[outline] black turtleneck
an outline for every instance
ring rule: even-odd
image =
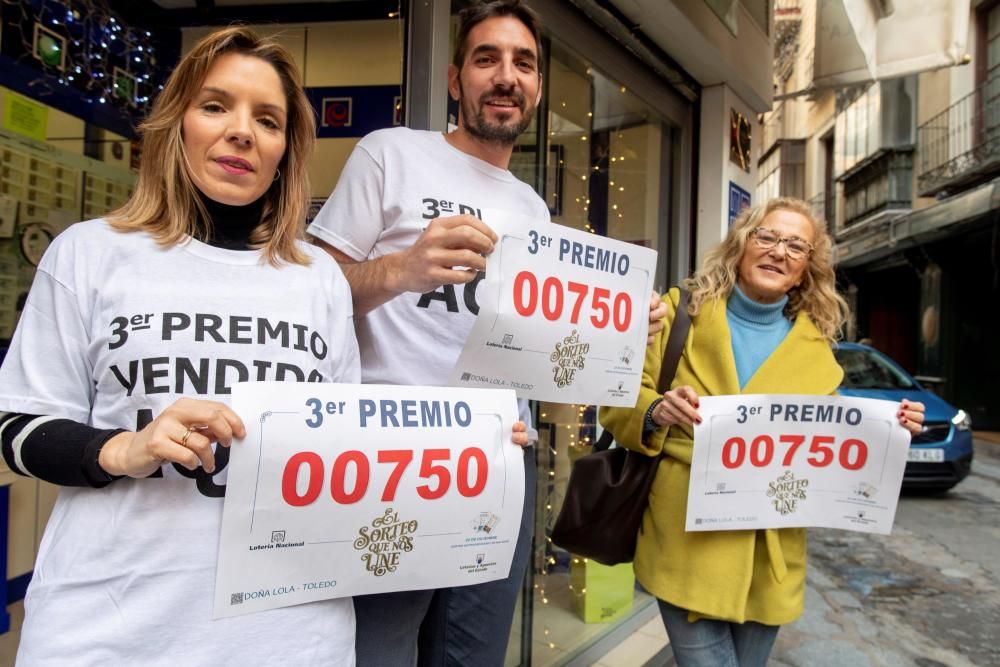
[[[264,196],[247,205],[237,206],[220,203],[199,192],[199,194],[211,221],[210,225],[200,224],[201,229],[211,229],[211,233],[206,242],[215,247],[230,250],[251,250],[249,239],[252,232],[260,223],[265,201]]]
[[[101,487],[115,480],[101,468],[98,462],[101,446],[123,429],[98,429],[72,420],[20,413],[0,413],[0,453],[10,469],[19,474],[32,476],[60,485],[68,486]],[[230,250],[250,250],[250,235],[260,222],[264,206],[264,198],[243,206],[232,206],[219,203],[199,193],[212,224],[206,226],[202,220],[201,228],[213,230],[206,242],[215,247]],[[23,442],[19,447],[20,456],[15,456],[13,443],[19,436]]]

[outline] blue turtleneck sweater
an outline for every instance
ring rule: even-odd
[[[783,316],[783,310],[788,300],[787,295],[774,304],[762,304],[749,299],[736,284],[727,302],[727,318],[731,334],[732,347],[741,391],[757,370],[778,346],[792,328],[792,322]]]

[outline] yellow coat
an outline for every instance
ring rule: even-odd
[[[691,618],[708,617],[736,622],[754,621],[771,625],[787,624],[801,615],[803,609],[806,557],[806,529],[782,529],[751,531],[684,532],[693,444],[693,430],[685,425],[655,430],[642,442],[642,430],[646,409],[659,395],[656,384],[670,326],[679,301],[679,290],[673,288],[663,297],[669,308],[666,328],[647,349],[642,386],[636,408],[601,408],[599,421],[614,434],[620,445],[652,455],[666,452],[659,465],[640,532],[634,566],[638,581],[657,597],[692,612]],[[826,395],[834,393],[844,375],[829,345],[807,315],[800,312],[787,336],[740,391],[724,301],[705,302],[693,321],[672,386],[689,385],[701,396],[772,393]]]

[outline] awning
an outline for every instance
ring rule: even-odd
[[[970,0],[909,0],[893,2],[886,0],[824,0],[817,3],[813,88],[837,87],[902,76],[965,63],[970,4]]]
[[[837,242],[834,247],[835,264],[840,268],[849,268],[869,264],[906,248],[942,239],[971,224],[978,222],[987,214],[1000,208],[1000,178],[927,207],[865,229],[862,233]]]

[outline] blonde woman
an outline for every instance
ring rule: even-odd
[[[805,583],[806,531],[802,529],[686,533],[684,527],[693,442],[693,423],[700,423],[699,397],[745,393],[834,394],[843,375],[830,349],[848,312],[845,302],[836,292],[829,234],[804,201],[780,197],[742,212],[721,244],[708,253],[700,270],[684,283],[690,294],[691,327],[671,389],[661,397],[654,389],[669,329],[680,300],[677,288],[663,297],[668,304],[667,327],[648,349],[640,398],[635,409],[602,409],[600,419],[622,445],[654,456],[663,452],[639,535],[634,567],[641,584],[657,597],[678,667],[753,667],[765,665],[780,626],[796,619],[802,612]],[[898,413],[900,424],[917,433],[923,421],[923,404],[903,402]]]
[[[358,382],[359,369],[350,292],[337,264],[323,251],[299,240],[309,191],[305,164],[315,140],[314,119],[292,58],[285,48],[236,26],[208,35],[179,62],[142,127],[143,156],[134,197],[108,218],[75,224],[55,240],[43,259],[0,375],[0,436],[5,460],[13,471],[62,485],[43,539],[27,596],[18,665],[354,664],[354,617],[351,599],[333,600],[212,621],[214,576],[230,441],[246,432],[240,419],[227,405],[233,384],[249,380]]]

